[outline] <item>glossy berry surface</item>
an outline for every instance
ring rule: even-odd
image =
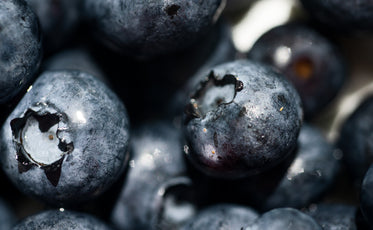
[[[119,52],[133,56],[145,58],[157,56],[183,49],[195,42],[198,38],[209,30],[211,26],[218,18],[221,12],[222,0],[189,1],[175,0],[169,1],[163,0],[149,1],[141,0],[135,2],[131,0],[85,0],[83,9],[88,21],[92,22],[98,37],[102,40],[110,47]]]
[[[333,156],[334,152],[334,147],[326,141],[326,140],[319,130],[312,126],[307,124],[303,124],[299,135],[295,158],[294,159],[284,175],[278,185],[274,190],[261,204],[262,209],[267,210],[280,207],[288,207],[301,208],[320,198],[333,184],[335,178],[336,178],[339,167],[339,161]],[[263,177],[263,182],[270,181],[270,177]]]
[[[1,75],[0,80],[0,103],[3,104],[10,101],[12,99],[19,93],[27,88],[32,80],[38,69],[41,59],[42,54],[40,30],[36,16],[24,1],[25,0],[11,0],[9,1],[1,1],[0,6],[0,39],[1,43],[0,48],[0,71]]]
[[[277,209],[274,209],[270,211],[265,213],[255,220],[253,224],[249,225],[245,230],[262,230],[266,229],[277,230],[322,230],[322,228],[313,218],[308,215],[301,212],[295,209],[289,208],[281,208]]]
[[[76,204],[96,197],[107,189],[118,177],[123,171],[128,154],[129,125],[125,107],[114,94],[102,83],[86,73],[75,71],[52,71],[43,73],[13,111],[3,125],[1,132],[1,158],[2,166],[7,175],[21,191],[55,205]]]
[[[120,229],[177,229],[178,225],[194,214],[195,210],[192,200],[188,200],[188,195],[191,191],[191,180],[185,176],[186,168],[183,157],[181,139],[179,131],[169,123],[157,121],[158,122],[146,123],[134,130],[132,135],[131,142],[132,157],[129,162],[129,170],[119,198],[112,213],[112,222]]]
[[[373,27],[373,4],[371,0],[348,1],[342,0],[330,0],[326,1],[322,0],[301,0],[302,5],[312,18],[322,25],[335,30],[345,32],[352,32],[362,30],[367,30],[371,31]]]
[[[83,230],[110,230],[111,228],[106,224],[100,220],[92,216],[87,214],[70,211],[48,210],[28,217],[16,225],[12,230],[33,230],[37,229],[42,230],[60,229]]]
[[[290,24],[273,28],[261,36],[256,42],[248,54],[249,59],[262,62],[272,66],[284,74],[292,83],[297,90],[302,100],[304,111],[306,118],[311,118],[323,109],[336,96],[343,84],[347,74],[345,64],[334,44],[317,32],[301,24]]]
[[[191,98],[185,110],[184,131],[187,145],[183,148],[189,160],[199,169],[210,176],[230,179],[243,177],[264,171],[283,160],[295,147],[302,120],[302,111],[299,97],[293,87],[282,76],[259,64],[242,60],[219,65],[201,75],[201,82],[197,89],[191,93]]]
[[[373,162],[373,116],[372,118],[373,110],[373,97],[369,97],[362,102],[359,106],[349,117],[345,122],[342,127],[339,138],[338,143],[339,148],[342,150],[343,156],[343,161],[346,165],[351,174],[355,180],[357,184],[360,184],[365,174],[369,167]]]
[[[203,229],[207,230],[226,229],[242,229],[249,224],[253,222],[258,216],[256,211],[248,207],[239,205],[229,204],[216,204],[218,205],[211,206],[199,212],[197,216],[191,219],[181,230],[192,230]]]
[[[356,230],[358,229],[356,225],[355,218],[357,207],[351,205],[337,204],[318,204],[311,207],[306,213],[311,216],[321,225],[324,230],[336,230],[334,229],[343,230]]]

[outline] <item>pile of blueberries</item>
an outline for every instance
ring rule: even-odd
[[[348,230],[373,229],[373,120],[373,97],[368,97],[344,123],[334,144],[330,142],[312,121],[330,106],[349,77],[348,65],[338,44],[338,38],[369,35],[373,29],[373,4],[371,0],[299,0],[306,18],[273,28],[259,38],[248,53],[239,53],[232,43],[230,18],[250,8],[251,0],[0,0],[0,104],[1,110],[0,149],[1,179],[0,204],[0,229],[16,229],[221,230]]]

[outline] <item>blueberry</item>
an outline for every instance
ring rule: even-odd
[[[60,229],[83,230],[110,230],[111,228],[106,224],[93,216],[87,214],[71,211],[48,210],[34,215],[26,218],[14,227],[13,230],[34,230],[36,229],[41,230]]]
[[[242,60],[219,65],[200,76],[206,77],[201,82],[198,88],[192,94],[190,101],[186,107],[184,132],[187,144],[184,148],[187,157],[198,169],[211,176],[225,178],[240,178],[264,171],[282,161],[295,147],[302,120],[302,111],[299,97],[293,87],[279,74],[257,63]]]
[[[312,217],[297,210],[292,208],[278,208],[265,213],[261,216],[252,224],[244,230],[264,230],[268,229],[275,230],[322,230],[322,228]]]
[[[295,158],[280,182],[271,193],[261,204],[262,209],[268,210],[279,207],[290,207],[301,208],[320,198],[332,185],[337,174],[339,163],[333,155],[335,151],[332,145],[327,142],[319,130],[307,124],[302,126],[298,140],[298,145]],[[270,180],[270,178],[262,177],[262,182],[265,183]]]
[[[344,32],[352,32],[363,31],[367,30],[371,31],[373,27],[373,5],[371,0],[348,1],[342,0],[330,0],[326,1],[322,0],[301,0],[301,2],[304,7],[313,19],[328,29],[332,29],[336,31]]]
[[[362,182],[360,193],[360,205],[361,211],[366,220],[370,225],[372,229],[373,225],[373,167],[372,164],[366,173],[364,178]]]
[[[85,73],[77,71],[52,71],[43,73],[20,102],[5,122],[1,131],[1,160],[4,171],[20,190],[26,194],[34,196],[54,205],[70,205],[80,203],[98,196],[107,189],[118,177],[123,171],[128,154],[129,125],[125,107],[113,93],[99,81]]]
[[[301,97],[306,118],[311,118],[319,113],[337,94],[341,88],[346,78],[346,72],[345,63],[334,44],[313,29],[300,24],[288,24],[271,29],[260,37],[253,46],[248,55],[249,59],[262,62],[270,65],[277,69],[281,72],[291,81]]]
[[[220,0],[191,1],[173,0],[139,1],[125,0],[85,0],[83,9],[88,20],[94,24],[93,30],[97,33],[97,37],[104,41],[108,46],[119,52],[133,56],[145,58],[157,56],[183,49],[189,46],[210,29],[211,25],[217,20],[221,13],[224,1]]]
[[[38,17],[41,27],[43,34],[43,39],[44,47],[47,54],[61,47],[72,35],[74,30],[77,26],[79,21],[79,5],[81,0],[66,1],[62,0],[26,0],[31,9],[35,12]]]
[[[343,161],[357,184],[360,184],[365,174],[369,167],[373,162],[373,121],[372,117],[373,109],[373,96],[365,99],[359,106],[348,118],[343,125],[339,136],[338,145],[341,150],[343,154]]]
[[[217,205],[211,206],[199,212],[197,216],[191,219],[181,230],[197,230],[202,229],[206,230],[227,229],[235,229],[239,230],[252,223],[259,215],[252,209],[248,207],[239,205],[231,204],[219,204]]]
[[[4,200],[0,199],[0,229],[5,230],[10,230],[12,227],[16,222],[16,217],[13,211]]]
[[[168,123],[157,121],[158,122],[146,123],[134,130],[131,137],[131,147],[133,156],[129,162],[130,167],[119,199],[112,213],[112,221],[117,228],[122,229],[177,229],[185,221],[195,214],[195,210],[193,190],[191,180],[185,176],[186,171],[182,151],[181,136],[178,130]]]
[[[108,85],[110,84],[107,78],[96,62],[96,61],[92,56],[88,49],[82,47],[78,47],[80,48],[67,49],[52,56],[45,61],[42,68],[44,70],[79,70],[88,73],[97,78]]]
[[[334,229],[343,230],[356,230],[357,228],[355,221],[355,214],[358,209],[354,206],[341,204],[319,204],[315,205],[312,205],[306,213],[311,216],[321,225],[324,230],[336,230]]]
[[[38,70],[42,54],[40,34],[38,23],[38,21],[35,15],[23,0],[9,0],[0,2],[0,39],[1,43],[0,50],[0,70],[1,74],[0,83],[0,103],[3,104],[8,102],[11,100],[18,94],[27,88]]]

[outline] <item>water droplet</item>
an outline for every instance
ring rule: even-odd
[[[189,154],[189,147],[186,145],[184,145],[184,150],[185,154]]]

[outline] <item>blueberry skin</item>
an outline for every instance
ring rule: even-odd
[[[372,164],[366,173],[364,178],[362,182],[360,193],[360,208],[362,213],[366,220],[373,229],[373,168]]]
[[[196,167],[209,176],[231,179],[244,177],[264,171],[280,162],[295,148],[302,120],[302,110],[299,97],[293,87],[281,75],[262,65],[248,61],[241,60],[220,65],[210,69],[202,75],[205,79],[201,81],[199,88],[191,94],[191,99],[186,108],[184,132],[187,143],[185,150],[187,157]]]
[[[312,217],[321,225],[324,230],[336,230],[334,229],[343,230],[356,230],[357,228],[355,221],[355,216],[357,209],[357,207],[349,205],[339,204],[316,204],[313,208],[306,212],[306,213]]]
[[[1,74],[0,83],[0,103],[3,104],[8,102],[11,100],[18,94],[27,88],[38,70],[42,55],[41,39],[37,17],[35,15],[23,0],[9,0],[0,2],[0,39],[1,43],[0,50],[0,70]]]
[[[0,229],[5,230],[10,230],[15,224],[17,219],[13,211],[4,200],[0,199]]]
[[[112,230],[109,226],[100,220],[88,214],[71,211],[48,210],[34,215],[26,218],[14,227],[13,230],[33,230],[37,229],[42,230],[61,229],[82,230]]]
[[[50,70],[77,70],[88,73],[97,78],[109,86],[110,84],[108,80],[103,71],[98,64],[87,48],[81,47],[76,47],[78,48],[67,49],[54,55],[49,58],[44,62],[42,67],[43,71]]]
[[[257,61],[265,63],[270,65],[282,72],[292,83],[297,90],[301,98],[306,119],[311,118],[316,115],[330,103],[340,90],[344,83],[347,75],[346,64],[334,44],[325,37],[314,30],[301,24],[288,24],[271,29],[260,37],[253,46],[248,54],[248,58]]]
[[[239,205],[231,204],[218,204],[209,207],[199,212],[197,216],[191,219],[186,225],[180,229],[183,230],[198,230],[202,229],[207,230],[214,230],[218,229],[222,230],[237,229],[237,230],[242,229],[249,224],[253,222],[258,216],[256,211],[248,207]]]
[[[265,213],[261,216],[252,224],[244,230],[263,230],[267,229],[276,230],[322,230],[322,228],[312,217],[297,210],[292,208],[278,208]]]
[[[353,178],[359,186],[363,178],[371,163],[373,163],[373,121],[372,117],[373,109],[373,96],[365,99],[353,113],[349,117],[342,126],[340,134],[338,141],[338,146],[341,150],[343,154],[343,158],[342,159]]]
[[[72,35],[74,30],[77,26],[80,20],[78,19],[80,18],[79,9],[81,0],[68,0],[70,1],[62,0],[26,0],[31,9],[35,12],[39,20],[43,36],[44,49],[47,54],[61,47]]]
[[[170,1],[166,0],[149,1],[141,0],[135,2],[131,0],[85,0],[83,6],[84,13],[88,21],[94,24],[93,31],[97,32],[97,37],[115,51],[132,56],[143,58],[153,57],[183,49],[189,46],[210,29],[210,28],[217,20],[224,6],[225,0],[186,1],[180,0],[174,0]]]
[[[95,198],[109,188],[122,172],[129,157],[128,150],[129,124],[125,107],[114,94],[104,84],[88,74],[77,71],[50,71],[42,74],[33,85],[32,89],[26,94],[5,122],[1,131],[1,160],[3,169],[14,184],[24,193],[38,198],[45,202],[55,205],[74,205]],[[59,141],[57,147],[47,141]],[[33,131],[32,126],[38,123],[39,128]],[[54,157],[47,161],[46,157]],[[32,139],[33,135],[39,139]],[[57,126],[57,132],[53,129]],[[50,135],[44,139],[45,135]]]
[[[320,198],[332,185],[339,169],[339,161],[333,156],[334,148],[325,138],[317,128],[307,124],[303,124],[298,139],[298,146],[296,150],[296,156],[286,173],[273,192],[262,202],[261,206],[263,210],[268,210],[280,207],[288,207],[301,208]],[[267,181],[271,178],[266,178],[264,177],[262,181]]]
[[[373,25],[373,5],[371,0],[350,1],[338,0],[330,0],[326,1],[322,0],[300,0],[303,6],[313,19],[322,25],[329,29],[345,33],[347,32],[368,31],[372,31]]]
[[[192,187],[191,180],[185,176],[186,170],[183,157],[180,131],[167,122],[161,121],[156,121],[152,122],[144,123],[141,126],[134,130],[131,136],[131,146],[132,156],[129,162],[129,170],[119,198],[112,212],[111,219],[114,225],[119,229],[177,229],[187,219],[195,214],[195,207],[193,203],[193,199],[188,198],[192,192]]]

